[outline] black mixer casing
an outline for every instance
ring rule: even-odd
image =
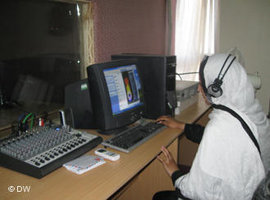
[[[93,136],[92,140],[87,141],[79,146],[74,147],[74,149],[70,150],[54,159],[51,159],[51,161],[46,161],[49,163],[46,163],[40,166],[36,166],[32,164],[28,163],[28,161],[19,159],[7,154],[0,151],[0,165],[6,168],[17,171],[22,173],[39,179],[50,173],[58,168],[59,168],[65,163],[89,151],[94,148],[104,140],[99,136]]]
[[[102,142],[102,139],[99,137],[94,139],[98,141],[97,143],[89,143],[75,150],[71,153],[67,154],[56,160],[40,168],[34,166],[22,161],[2,153],[0,153],[0,160],[1,166],[20,172],[36,178],[41,178],[60,167],[65,163],[81,155],[95,147],[98,144]]]

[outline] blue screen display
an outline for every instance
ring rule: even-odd
[[[113,115],[116,115],[136,107],[142,105],[141,94],[142,93],[141,89],[141,85],[139,77],[136,66],[134,63],[133,65],[129,65],[116,67],[103,70],[110,97],[112,111]]]

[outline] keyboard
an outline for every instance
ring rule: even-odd
[[[146,123],[140,124],[136,126],[129,128],[126,130],[116,135],[109,139],[102,142],[102,145],[127,153],[128,153],[133,150],[140,145],[159,133],[166,127],[162,124],[158,124],[154,122],[148,122]]]
[[[93,134],[87,133],[64,127],[39,127],[19,136],[11,137],[0,142],[0,162],[1,166],[23,173],[36,178],[41,178],[60,167],[65,163],[87,152],[95,147],[102,142],[102,138]]]

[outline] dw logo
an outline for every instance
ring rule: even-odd
[[[9,192],[30,192],[31,188],[31,186],[9,186],[8,189]]]

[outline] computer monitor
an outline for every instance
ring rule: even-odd
[[[137,66],[137,60],[118,60],[104,63],[100,63],[91,65],[87,68],[88,77],[90,93],[95,119],[95,123],[102,133],[106,134],[113,130],[126,126],[136,121],[141,118],[142,113],[144,104],[143,98],[142,83],[141,83]]]

